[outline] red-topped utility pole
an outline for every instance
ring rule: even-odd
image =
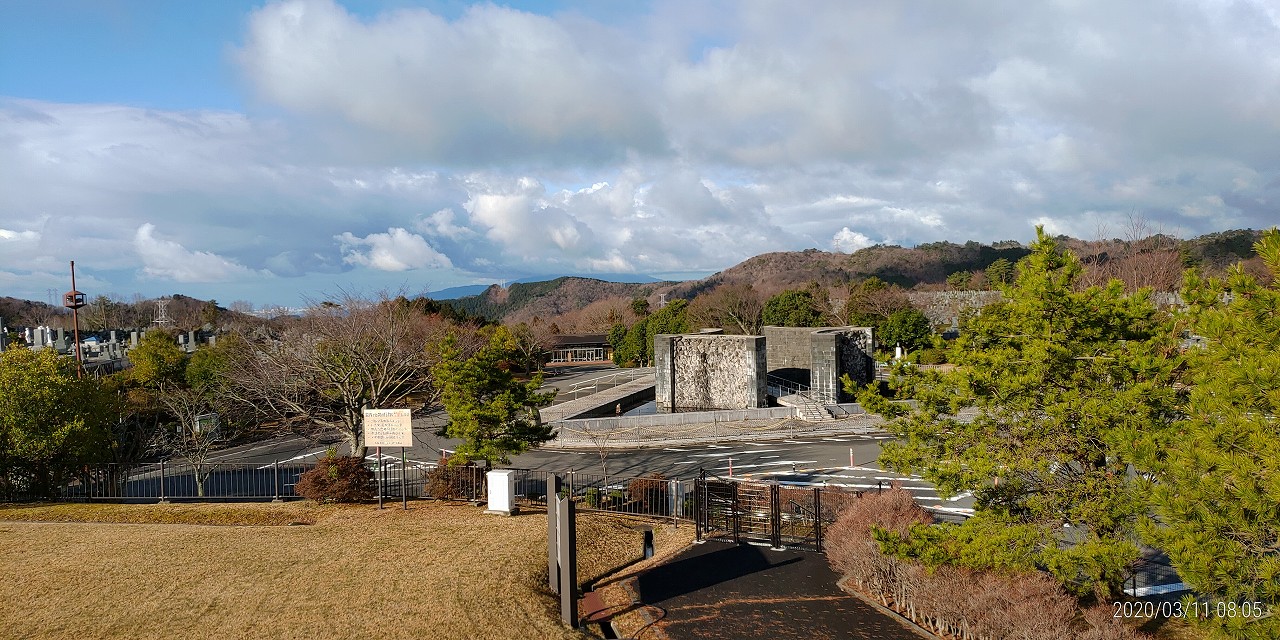
[[[78,328],[78,309],[85,306],[85,295],[76,290],[74,264],[74,260],[70,261],[72,287],[70,291],[64,294],[64,307],[72,309],[73,315],[73,336],[75,347],[75,354],[77,362],[77,376],[82,378],[83,374],[83,359]]]

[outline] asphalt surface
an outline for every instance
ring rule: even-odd
[[[895,618],[842,591],[836,585],[838,577],[821,554],[799,551],[775,551],[764,547],[706,542],[641,575],[637,581],[642,602],[662,610],[658,623],[672,639],[781,640],[791,638],[802,640],[844,639],[919,640],[919,636]]]

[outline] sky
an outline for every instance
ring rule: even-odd
[[[0,1],[0,294],[43,301],[70,288],[68,262],[75,259],[79,291],[122,298],[175,294],[288,307],[346,292],[424,292],[459,285],[568,274],[639,274],[673,278],[704,276],[761,253],[811,248],[848,253],[873,244],[1029,240],[1036,226],[1082,238],[1121,237],[1131,218],[1178,237],[1280,224],[1280,10],[1274,2],[1188,1],[707,1],[482,3],[318,0],[184,2],[155,0]]]

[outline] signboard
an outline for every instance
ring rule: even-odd
[[[363,420],[364,445],[368,447],[413,447],[413,442],[411,422],[411,411],[407,409],[363,409]]]

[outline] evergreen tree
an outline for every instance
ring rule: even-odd
[[[1233,637],[1280,638],[1280,488],[1280,317],[1280,230],[1267,231],[1254,247],[1273,277],[1266,286],[1238,264],[1222,279],[1203,279],[1193,272],[1186,279],[1184,293],[1192,332],[1206,340],[1203,346],[1190,346],[1187,355],[1189,391],[1184,418],[1173,432],[1160,432],[1145,439],[1144,461],[1157,477],[1152,487],[1158,522],[1146,528],[1154,543],[1168,553],[1180,577],[1196,591],[1229,602],[1260,603],[1274,615],[1260,622],[1253,615],[1211,616],[1208,621]]]
[[[770,298],[765,304],[762,314],[762,324],[772,326],[805,327],[818,327],[823,325],[823,317],[816,300],[810,290],[802,289],[784,291]]]
[[[876,340],[884,347],[891,350],[900,343],[906,351],[911,352],[929,347],[932,343],[932,329],[928,319],[923,313],[916,309],[908,309],[894,312],[878,325]]]
[[[432,369],[442,393],[442,403],[448,414],[448,421],[438,434],[448,437],[462,439],[450,463],[462,464],[474,460],[484,460],[491,464],[509,462],[510,455],[521,453],[553,437],[553,429],[540,421],[539,409],[551,403],[555,393],[538,393],[543,381],[539,373],[526,382],[517,380],[510,369],[518,357],[516,339],[505,326],[489,328],[489,341],[470,358],[463,359],[455,338],[450,334],[441,345],[440,362]]]
[[[986,278],[989,284],[994,288],[998,288],[1012,280],[1014,273],[1014,266],[1010,261],[1004,258],[999,258],[991,263],[985,271]]]
[[[173,334],[163,330],[153,329],[145,333],[137,347],[130,350],[127,355],[132,366],[130,372],[135,381],[142,386],[153,389],[160,389],[182,383],[184,376],[184,368],[187,360],[186,355],[178,345]]]
[[[966,318],[948,359],[959,367],[951,372],[908,375],[893,380],[900,393],[915,396],[917,409],[890,424],[901,440],[885,445],[880,461],[901,472],[918,473],[948,495],[972,492],[978,517],[948,530],[932,531],[931,556],[962,564],[981,564],[988,555],[969,552],[977,539],[989,548],[1002,546],[1069,583],[1091,586],[1102,592],[1118,589],[1138,551],[1135,542],[1137,520],[1148,511],[1142,492],[1126,472],[1139,434],[1168,428],[1176,402],[1172,382],[1176,351],[1171,324],[1159,314],[1145,292],[1127,296],[1120,282],[1081,290],[1076,286],[1082,270],[1079,260],[1037,227],[1037,239],[1004,300]],[[868,407],[883,414],[901,411],[867,389],[859,397]]]
[[[52,497],[77,466],[91,460],[97,445],[104,441],[110,419],[108,405],[111,398],[104,395],[96,378],[78,378],[75,359],[57,354],[54,350],[9,349],[0,353],[0,498]]]

